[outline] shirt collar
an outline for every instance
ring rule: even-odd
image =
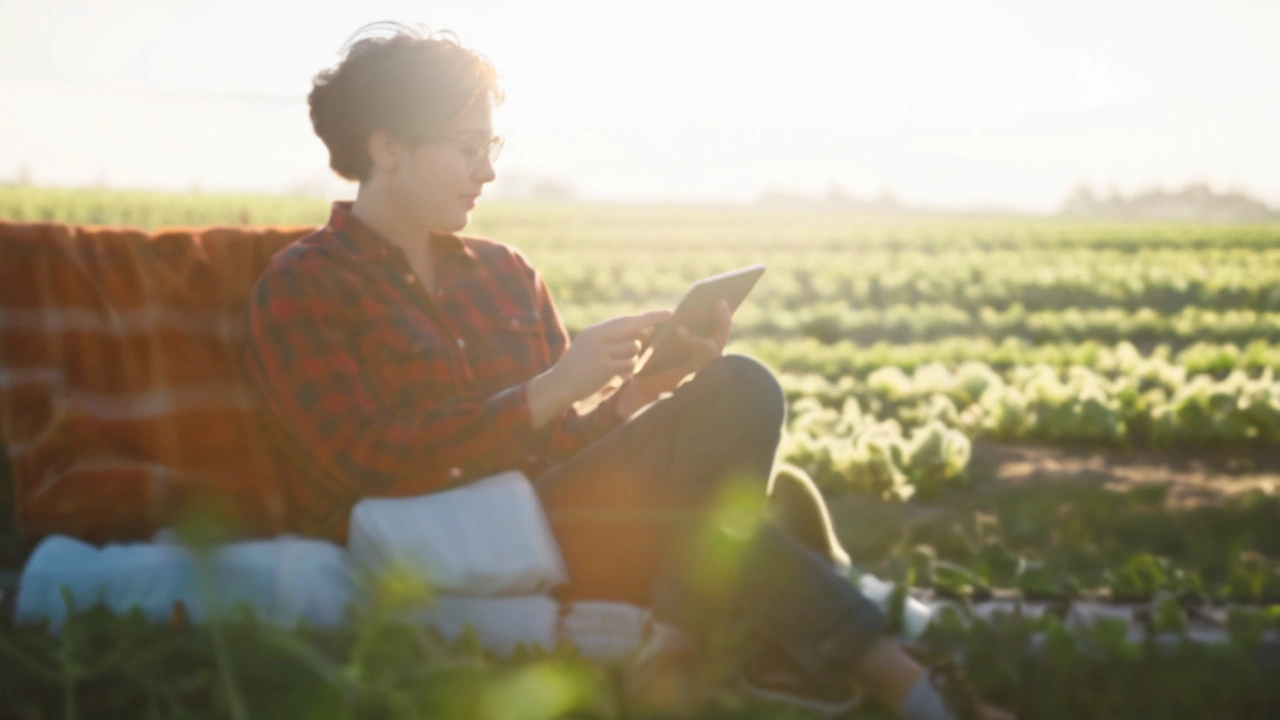
[[[360,261],[369,261],[384,258],[397,249],[395,245],[360,221],[352,212],[353,200],[338,200],[332,202],[328,225],[336,234],[339,242]],[[451,233],[430,232],[430,242],[433,249],[444,255],[456,255],[476,260],[474,252],[458,235]]]

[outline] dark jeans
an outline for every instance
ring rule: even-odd
[[[835,572],[829,556],[795,538],[815,533],[790,533],[765,517],[765,499],[785,416],[785,396],[769,369],[748,357],[729,355],[710,362],[689,382],[568,460],[537,477],[535,485],[567,565],[569,582],[559,590],[562,599],[614,600],[651,607],[657,617],[669,620],[696,637],[704,637],[710,629],[730,622],[759,641],[783,650],[809,672],[850,672],[855,659],[886,633],[887,619],[852,583]],[[814,494],[822,516],[827,514],[820,498]]]

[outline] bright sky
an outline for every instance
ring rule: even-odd
[[[15,178],[24,163],[37,184],[91,184],[178,189],[282,191],[304,183],[345,191],[328,170],[326,149],[311,131],[304,100],[313,74],[337,60],[336,51],[358,26],[380,18],[413,21],[456,31],[463,43],[490,56],[503,76],[508,98],[496,121],[509,140],[497,170],[502,181],[550,177],[568,182],[586,199],[746,201],[768,188],[819,194],[833,183],[867,196],[886,186],[907,202],[947,207],[982,204],[1036,211],[1053,211],[1079,181],[1126,191],[1203,179],[1219,189],[1240,188],[1280,206],[1280,0],[899,0],[861,1],[561,0],[333,1],[215,0],[0,0],[0,179]]]

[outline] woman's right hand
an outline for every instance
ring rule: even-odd
[[[634,315],[616,317],[586,328],[574,338],[561,358],[551,369],[550,373],[571,403],[590,396],[616,376],[630,377],[640,352],[642,338],[650,328],[672,317],[672,310],[662,309]]]

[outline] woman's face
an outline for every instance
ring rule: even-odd
[[[495,173],[487,151],[493,135],[492,99],[486,94],[451,126],[438,134],[441,139],[428,142],[416,147],[400,146],[398,160],[389,179],[392,200],[401,214],[415,226],[438,232],[458,232],[469,223],[469,212],[475,205],[484,185],[495,180]]]

